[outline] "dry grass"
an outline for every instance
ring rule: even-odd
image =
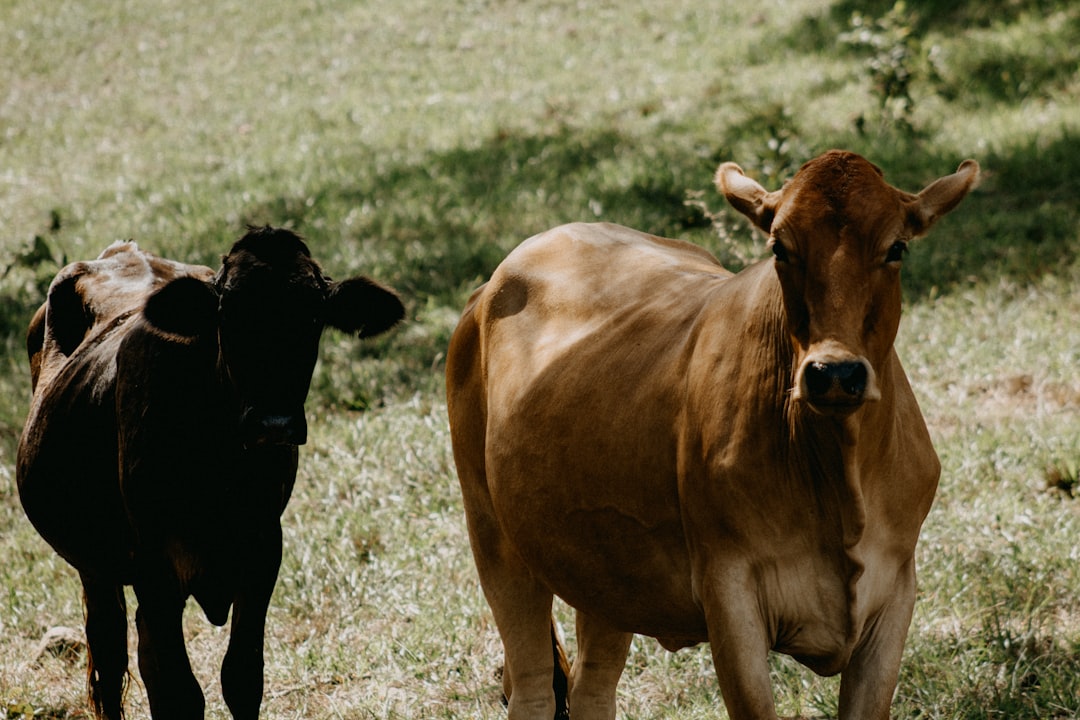
[[[921,588],[893,713],[903,718],[1077,717],[1080,706],[1080,502],[1047,485],[1074,478],[1080,458],[1080,207],[1080,90],[1075,73],[1080,10],[1065,1],[1035,0],[963,4],[908,2],[918,43],[910,132],[877,118],[867,58],[837,44],[857,3],[771,0],[753,5],[667,0],[637,9],[605,1],[539,3],[313,0],[277,3],[63,0],[44,12],[31,0],[0,3],[0,22],[10,43],[0,79],[0,414],[0,704],[10,718],[85,718],[85,661],[35,660],[33,649],[48,628],[83,623],[77,578],[26,523],[16,497],[13,454],[29,394],[21,332],[62,259],[92,256],[114,239],[134,236],[143,246],[191,262],[213,263],[246,222],[285,224],[303,233],[331,273],[369,272],[406,293],[411,321],[391,338],[363,347],[329,334],[312,388],[311,427],[295,495],[285,514],[286,553],[268,621],[265,718],[499,718],[501,646],[473,571],[450,454],[441,376],[446,341],[467,294],[520,239],[561,221],[600,218],[701,242],[737,267],[762,249],[722,211],[709,181],[718,161],[732,159],[773,186],[811,155],[838,144],[866,154],[904,189],[914,189],[974,155],[987,171],[982,185],[926,242],[914,246],[904,271],[908,302],[898,345],[944,464],[942,485],[918,549]],[[637,638],[619,692],[621,717],[693,720],[724,715],[707,648],[666,653],[653,640]],[[836,684],[777,656],[772,664],[778,709],[787,716],[836,716]],[[184,620],[189,648],[213,718],[226,717],[216,676],[228,631],[211,627],[192,606]],[[128,698],[132,718],[147,716],[146,700],[136,673]],[[868,14],[893,6],[876,0],[859,7]],[[569,612],[558,612],[573,641]]]

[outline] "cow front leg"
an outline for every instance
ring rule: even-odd
[[[903,650],[911,620],[915,597],[915,579],[914,564],[912,560],[901,574],[891,600],[873,620],[864,633],[864,637],[855,650],[841,676],[839,707],[840,720],[888,720],[898,677]]]
[[[88,664],[87,669],[90,697],[96,717],[102,720],[117,720],[121,718],[123,697],[128,664],[126,603],[123,586],[112,582],[99,580],[80,572],[84,593],[86,620],[85,624],[88,652]]]
[[[276,526],[260,536],[259,557],[248,559],[245,575],[233,603],[229,643],[221,670],[222,696],[235,720],[253,720],[259,717],[264,681],[264,642],[266,617],[281,561],[282,537],[280,526]]]
[[[570,677],[570,717],[574,720],[614,720],[617,685],[623,671],[633,634],[616,629],[600,617],[578,611],[576,615],[577,643],[577,655],[572,665]]]
[[[156,720],[188,720],[204,717],[204,697],[191,668],[184,643],[182,622],[185,598],[169,586],[140,582],[134,585],[139,604],[136,613],[136,622],[139,636],[138,651],[138,665],[147,693],[152,717]]]
[[[732,720],[777,720],[768,665],[768,656],[771,645],[754,590],[754,586],[748,574],[725,573],[711,576],[711,581],[703,583],[700,593],[705,612],[712,655],[725,706]]]

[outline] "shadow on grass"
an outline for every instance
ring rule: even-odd
[[[327,267],[367,272],[397,288],[409,303],[413,329],[362,345],[359,355],[386,361],[386,377],[369,383],[349,405],[366,406],[388,387],[421,387],[440,366],[456,318],[470,292],[483,282],[511,249],[531,235],[566,221],[601,219],[699,243],[723,256],[721,242],[700,208],[686,205],[687,190],[706,191],[708,207],[715,211],[725,205],[711,188],[718,152],[701,152],[699,142],[664,147],[639,141],[611,129],[563,129],[545,135],[502,134],[476,146],[429,155],[421,161],[376,172],[352,185],[317,187],[308,198],[284,198],[248,210],[250,222],[293,222],[302,234],[329,218],[353,218],[344,236],[325,249]],[[924,241],[914,246],[904,270],[905,295],[911,302],[977,283],[1029,282],[1046,273],[1056,273],[1078,261],[1080,226],[1080,144],[1070,135],[1045,145],[1033,144],[978,158],[984,169],[983,184]],[[927,151],[919,139],[902,138],[868,141],[856,138],[852,147],[882,167],[890,183],[911,192],[954,170],[963,158],[940,151]],[[774,160],[762,140],[761,158],[734,158],[750,172]],[[348,372],[346,359],[329,372]]]
[[[600,219],[699,243],[724,257],[723,244],[699,204],[687,204],[687,191],[703,192],[706,206],[714,211],[725,206],[712,188],[712,175],[719,160],[734,159],[753,175],[776,160],[766,143],[776,129],[760,128],[760,156],[727,158],[728,150],[702,150],[718,145],[675,127],[655,134],[674,142],[634,137],[609,128],[587,129],[562,128],[539,134],[502,133],[475,146],[431,154],[415,162],[388,166],[360,153],[349,164],[359,170],[348,183],[330,182],[307,189],[304,197],[284,197],[246,209],[242,222],[288,224],[312,239],[316,256],[334,274],[366,273],[396,288],[406,299],[413,321],[407,329],[362,345],[359,354],[386,362],[379,378],[367,379],[347,406],[366,407],[389,392],[424,386],[440,365],[456,317],[472,289],[484,281],[505,255],[525,238],[565,221]],[[1080,246],[1080,141],[1067,135],[1047,144],[1032,144],[980,158],[985,174],[983,184],[924,241],[914,246],[904,271],[905,292],[910,301],[975,283],[1026,282],[1077,263]],[[883,168],[890,183],[912,192],[955,169],[962,157],[925,149],[919,139],[898,137],[874,140],[851,137],[804,150],[808,157],[794,158],[791,168],[835,143],[862,153]],[[0,324],[7,365],[16,367],[25,327],[40,298],[29,287],[0,283]],[[15,433],[25,407],[1,411],[0,423]],[[729,141],[745,148],[755,146],[754,127],[744,127]],[[223,231],[219,225],[193,246],[218,245]],[[345,372],[356,351],[348,351],[336,371]]]
[[[327,262],[332,266],[358,263],[416,301],[460,302],[466,289],[484,280],[508,251],[526,238],[559,223],[576,220],[611,220],[659,234],[675,234],[710,224],[699,209],[685,205],[686,189],[707,180],[711,162],[679,153],[678,148],[642,147],[636,140],[611,129],[578,130],[562,127],[553,133],[537,135],[502,133],[477,146],[433,154],[414,164],[391,167],[351,185],[315,188],[308,198],[280,198],[268,204],[247,208],[246,222],[291,220],[301,232],[329,216],[347,218],[347,236],[341,239],[340,257]],[[374,158],[357,160],[356,166],[374,166]]]
[[[643,145],[613,130],[563,130],[540,136],[500,135],[478,146],[432,155],[418,164],[392,168],[353,187],[319,187],[310,199],[282,198],[269,205],[249,208],[249,220],[290,219],[302,230],[328,215],[356,215],[351,236],[342,240],[340,264],[360,263],[417,302],[461,303],[467,291],[486,278],[506,253],[527,237],[564,221],[604,219],[658,234],[684,237],[706,245],[714,241],[701,209],[686,205],[687,191],[707,190],[709,207],[720,208],[724,203],[711,188],[716,152],[706,157],[690,148]],[[1008,279],[1022,283],[1078,261],[1080,222],[1080,138],[1067,134],[1048,144],[1033,143],[978,158],[984,169],[982,184],[925,241],[915,246],[905,268],[905,289],[912,300],[959,285]],[[847,144],[883,168],[888,181],[904,190],[917,191],[937,177],[953,172],[963,157],[925,150],[917,139],[892,138],[881,141],[856,140]],[[765,146],[759,158],[733,158],[752,174],[770,160]]]
[[[1054,274],[1075,264],[1080,256],[1080,209],[1075,200],[1080,190],[1080,138],[1067,134],[1046,145],[1032,143],[978,158],[983,168],[983,182],[960,207],[924,242],[915,247],[905,268],[905,286],[910,298],[917,299],[931,292],[948,292],[950,288],[962,284],[995,283],[1000,279],[1021,283],[1029,282],[1044,274]]]

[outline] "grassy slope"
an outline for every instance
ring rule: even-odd
[[[176,0],[59,3],[45,15],[30,1],[0,5],[8,51],[0,75],[0,296],[0,630],[0,703],[61,718],[84,713],[82,671],[55,661],[29,667],[30,647],[47,627],[82,623],[77,581],[23,520],[14,489],[13,452],[28,396],[21,332],[59,261],[93,256],[114,239],[130,237],[163,254],[212,264],[246,222],[288,224],[303,232],[333,274],[365,271],[398,287],[409,299],[411,322],[391,338],[365,347],[329,334],[310,405],[317,414],[297,493],[286,514],[287,554],[269,622],[267,717],[502,717],[494,676],[502,652],[473,575],[449,453],[439,371],[446,342],[466,293],[522,238],[564,220],[599,218],[700,241],[736,267],[761,248],[724,212],[712,227],[701,211],[721,212],[709,179],[719,160],[733,159],[772,185],[823,148],[847,145],[876,161],[895,184],[913,190],[973,155],[987,171],[981,188],[912,254],[904,273],[909,304],[899,343],[946,468],[919,552],[922,588],[896,705],[897,716],[1042,717],[1080,713],[1080,508],[1042,489],[1048,467],[1075,476],[1080,454],[1078,232],[1080,11],[1065,3],[1001,0],[954,12],[928,0],[909,2],[909,25],[922,44],[913,89],[912,133],[897,132],[880,119],[865,56],[837,41],[856,7],[880,15],[888,4],[799,2],[714,5],[668,0],[635,11],[615,2],[445,3],[312,0],[271,5],[224,1],[204,9]],[[626,717],[711,718],[721,702],[705,649],[668,654],[639,638],[620,691]],[[785,713],[835,714],[835,680],[819,680],[779,657],[774,664],[779,707]],[[225,637],[192,612],[186,627],[213,718],[224,714],[214,675]],[[146,703],[137,682],[129,703],[142,714]]]

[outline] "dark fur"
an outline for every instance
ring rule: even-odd
[[[394,293],[362,277],[335,283],[324,275],[299,237],[288,231],[265,227],[250,230],[225,257],[220,271],[161,260],[130,245],[110,248],[96,260],[67,267],[60,274],[27,335],[36,394],[18,452],[18,486],[27,516],[55,550],[78,570],[84,587],[91,700],[98,718],[121,718],[127,667],[125,585],[133,585],[138,600],[139,666],[155,719],[202,717],[204,701],[184,649],[181,619],[186,599],[193,596],[213,624],[223,625],[232,613],[230,640],[221,671],[222,695],[235,718],[257,718],[261,704],[265,615],[282,557],[280,517],[294,485],[299,445],[307,438],[303,408],[324,324],[367,336],[387,330],[403,316],[403,307]]]

